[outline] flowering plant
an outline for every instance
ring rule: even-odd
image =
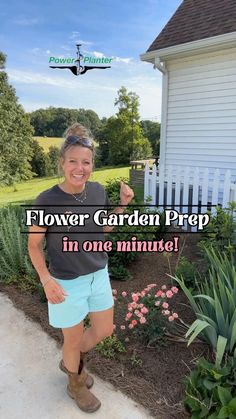
[[[156,290],[157,284],[148,284],[142,291],[129,294],[124,290],[121,294],[121,298],[126,301],[127,307],[125,319],[125,323],[120,326],[120,330],[124,332],[131,329],[137,335],[141,336],[148,345],[164,338],[165,331],[169,322],[174,322],[179,316],[172,308],[171,300],[178,292],[178,288],[174,286],[172,287],[167,287],[166,285],[162,285],[160,289]],[[113,290],[114,299],[118,299],[117,290]]]

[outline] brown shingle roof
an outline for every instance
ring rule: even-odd
[[[185,43],[236,31],[236,0],[184,0],[161,32],[148,49],[147,52]]]

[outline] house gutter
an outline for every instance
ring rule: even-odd
[[[168,47],[147,52],[140,55],[141,60],[155,64],[155,58],[157,57],[161,59],[166,60],[169,58],[174,58],[175,56],[179,58],[190,55],[213,51],[220,48],[222,49],[231,48],[236,46],[236,32],[231,32],[226,34],[220,35],[186,43]]]

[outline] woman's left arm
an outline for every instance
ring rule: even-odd
[[[114,208],[109,214],[113,213],[116,214],[122,214],[125,210],[126,207],[133,198],[134,197],[134,193],[132,189],[127,185],[123,182],[121,180],[120,185],[120,202],[117,207]],[[107,233],[111,232],[114,228],[114,226],[104,226],[103,228],[103,232],[106,233]]]

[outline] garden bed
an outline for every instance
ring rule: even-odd
[[[194,366],[194,361],[201,356],[210,357],[210,349],[205,343],[194,343],[188,347],[186,343],[169,339],[155,347],[147,347],[136,340],[130,329],[129,334],[129,342],[126,342],[126,352],[113,359],[107,358],[95,349],[88,354],[88,366],[90,370],[105,380],[109,381],[117,388],[148,409],[153,417],[160,419],[180,419],[189,417],[182,404],[183,396],[183,379]],[[165,274],[169,273],[168,259],[166,254],[144,253],[129,269],[133,279],[126,281],[112,280],[112,288],[117,290],[119,296],[122,291],[131,292],[140,291],[149,284],[156,283],[158,289],[164,284],[171,284],[170,278]],[[39,295],[20,290],[17,286],[0,284],[0,291],[5,293],[9,296],[16,307],[24,311],[27,317],[39,323],[46,332],[57,341],[60,349],[62,342],[62,334],[60,329],[55,329],[48,324],[47,309],[47,304],[40,301]],[[188,259],[201,265],[200,253],[196,245],[200,234],[181,234],[181,241],[186,237],[186,242],[183,253]],[[192,311],[186,304],[186,298],[180,290],[173,300],[173,304],[180,317],[187,323],[191,323],[194,318]],[[124,314],[124,304],[119,298],[115,304],[115,320],[117,337],[121,337],[120,325],[125,324]],[[173,274],[178,253],[171,255],[169,260]]]

